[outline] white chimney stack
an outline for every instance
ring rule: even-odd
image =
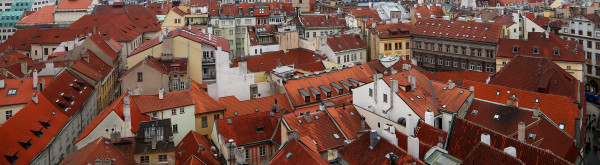
[[[38,72],[35,68],[33,72],[33,89],[36,89],[38,85]]]
[[[165,89],[161,88],[158,93],[159,100],[163,100],[164,98],[164,90]]]
[[[36,104],[38,104],[38,102],[37,93],[34,93],[32,97],[32,101]]]
[[[516,157],[517,153],[516,148],[511,146],[507,147],[504,149],[504,152],[514,157]]]
[[[425,113],[425,123],[431,126],[434,126],[434,116],[432,111],[428,110]]]
[[[397,95],[399,88],[398,81],[393,79],[389,80],[391,81],[391,87],[392,85],[391,90],[392,90],[390,96],[389,95],[390,99],[389,97],[390,103],[389,101],[390,106],[393,106],[393,101],[394,95]]]
[[[455,82],[454,84],[451,79],[450,81],[449,79],[448,84],[448,90],[452,90],[455,86]]]
[[[2,79],[1,81],[0,79],[0,89],[6,88],[5,87],[5,82],[3,81],[6,81]]]
[[[518,140],[522,142],[525,142],[525,123],[521,121],[520,123],[519,121],[518,128]]]
[[[130,98],[128,93],[126,93],[123,99],[124,104],[123,107],[123,115],[124,119],[125,127],[123,130],[124,133],[129,132],[125,130],[129,130],[132,128],[131,124],[131,120],[130,103]],[[124,135],[127,136],[129,135]]]
[[[408,114],[407,118],[406,119],[406,133],[404,133],[408,136],[413,136],[414,134],[415,124],[413,122],[413,118],[411,114]]]
[[[540,108],[536,106],[536,107],[533,108],[533,117],[537,118],[538,117],[540,112]]]
[[[481,143],[483,143],[489,145],[490,145],[491,138],[489,134],[485,133],[484,133],[482,134],[481,135]]]
[[[417,158],[419,158],[419,139],[416,137],[412,136],[408,136],[407,141],[407,149],[409,154]]]
[[[370,135],[370,146],[369,144],[370,149],[373,149],[376,145],[379,140],[379,137],[377,133],[377,130],[370,130],[369,137]]]

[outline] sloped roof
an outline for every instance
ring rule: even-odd
[[[585,55],[583,50],[578,47],[574,46],[570,47],[567,40],[561,38],[557,35],[551,32],[549,34],[547,39],[544,32],[529,32],[527,40],[508,39],[502,38],[498,43],[498,50],[497,57],[513,58],[518,55],[522,56],[545,57],[553,61],[559,61],[574,62],[583,63],[585,59]],[[554,53],[557,49],[559,51],[559,55],[554,55]],[[537,54],[534,54],[534,49],[538,50]],[[516,47],[518,47],[518,51],[512,50]]]
[[[231,139],[239,146],[246,145],[251,145],[251,143],[267,140],[271,140],[275,142],[282,139],[271,139],[276,134],[280,134],[281,129],[277,129],[278,122],[280,115],[276,114],[270,117],[270,112],[261,112],[242,116],[238,116],[227,118],[220,119],[216,121],[218,131],[225,142]],[[258,128],[262,128],[264,130],[261,132],[257,131]],[[231,124],[228,124],[228,121],[231,121]]]
[[[120,165],[125,165],[132,164],[135,162],[132,160],[123,153],[115,146],[111,144],[111,140],[104,137],[100,137],[82,148],[72,153],[64,158],[59,164],[93,164],[98,159],[110,159],[111,164]]]
[[[31,27],[33,28],[29,28],[16,31],[13,35],[3,42],[0,46],[0,52],[7,52],[14,49],[17,50],[24,50],[28,51],[32,48],[30,44],[35,38],[36,33],[40,30],[39,27]]]
[[[173,108],[182,107],[192,105],[194,105],[194,102],[190,96],[190,90],[184,90],[180,91],[177,91],[165,93],[163,98],[161,101],[158,97],[158,94],[154,95],[139,95],[131,96],[131,104],[135,104],[139,109],[141,113],[147,113],[159,111],[166,110]]]
[[[135,48],[133,52],[128,55],[128,57],[135,55],[143,51],[158,45],[162,43],[162,41],[158,38],[160,37],[156,37],[156,38],[146,41],[139,46]]]
[[[361,127],[361,116],[355,108],[354,105],[349,104],[351,105],[347,105],[340,107],[335,107],[327,108],[326,110],[333,120],[340,128],[343,132],[348,138],[349,139],[354,139],[359,136],[357,132],[362,130]],[[365,122],[365,129],[369,129],[369,127]]]
[[[542,57],[522,56],[519,55],[513,58],[511,61],[495,74],[491,76],[490,84],[498,85],[525,90],[537,92],[570,97],[576,100],[578,93],[578,89],[579,81],[559,66],[547,58]]]
[[[27,62],[29,67],[31,65],[35,62],[32,59],[25,55],[15,51],[14,51],[9,54],[2,56],[0,56],[0,68],[6,67],[15,64],[19,64],[19,66],[21,62]]]
[[[411,33],[413,35],[418,35],[462,40],[467,40],[483,42],[497,43],[500,37],[501,29],[501,23],[484,23],[464,21],[460,21],[444,20],[425,18],[420,18],[415,24],[415,28],[420,30],[412,30]]]
[[[110,44],[110,41],[107,41],[103,39],[100,35],[96,34],[93,34],[87,38],[94,43],[97,46],[107,55],[111,58],[111,59],[116,60],[120,57],[119,56],[118,52],[113,49],[109,44]]]
[[[462,70],[464,71],[460,71],[438,72],[433,72],[425,73],[425,74],[429,79],[434,80],[440,82],[449,82],[450,80],[458,85],[460,85],[463,81],[467,80],[485,83],[487,79],[492,73],[483,72],[479,72],[467,70]]]
[[[86,33],[85,32],[79,29],[58,29],[54,28],[52,29],[48,29],[40,30],[35,34],[34,39],[29,43],[48,44],[59,44],[65,41],[71,41],[76,39],[74,38],[78,36],[82,36]]]
[[[79,59],[71,68],[81,73],[87,77],[97,82],[100,81],[105,78],[109,75],[113,68],[109,65],[107,64],[97,56],[90,50],[88,48],[87,52],[89,57],[89,62],[88,62],[82,58]]]
[[[475,99],[472,103],[464,117],[465,120],[471,121],[489,129],[493,130],[505,135],[510,135],[513,133],[517,132],[517,129],[519,122],[523,122],[527,125],[531,124],[538,121],[540,119],[533,118],[533,111],[520,110],[519,108],[491,102]],[[498,115],[498,119],[493,118]],[[473,112],[475,109],[476,113]]]
[[[186,163],[187,160],[192,159],[199,159],[203,164],[208,165],[219,165],[221,161],[214,157],[215,152],[210,148],[214,146],[208,138],[203,136],[192,130],[192,131],[188,132],[180,142],[175,148],[175,164],[180,165]]]
[[[277,95],[248,100],[243,101],[239,101],[235,96],[231,96],[223,97],[219,98],[219,103],[223,105],[227,109],[224,115],[225,118],[231,117],[235,116],[235,112],[239,116],[256,113],[256,109],[259,112],[272,112],[276,101],[280,108],[280,112],[283,112],[284,108],[287,113],[288,113],[293,111],[285,93]]]
[[[323,112],[317,112],[309,115],[310,119],[310,123],[304,118],[305,114],[302,116],[297,116],[293,114],[284,115],[285,124],[292,130],[298,130],[298,139],[309,148],[315,152],[322,152],[327,150],[336,148],[344,146],[344,140],[347,140],[343,135],[341,131],[336,126],[333,120],[329,117],[327,113]],[[337,139],[334,134],[334,132],[338,137]]]
[[[366,20],[364,19],[371,21],[381,21],[381,19],[376,9],[364,9],[361,8],[357,9],[351,9],[346,11],[348,15],[349,14],[356,16],[354,17],[360,20]]]
[[[414,26],[410,23],[391,23],[389,24],[377,24],[374,29],[371,25],[368,27],[373,35],[377,35],[380,39],[395,38],[411,37],[410,36],[410,32],[414,30]],[[403,47],[406,45],[402,45]]]
[[[4,88],[0,88],[0,102],[0,106],[4,106],[18,104],[27,104],[32,98],[32,94],[36,94],[36,90],[33,86],[33,78],[25,78],[21,79],[8,79],[4,80]],[[45,82],[44,86],[51,82],[53,77],[39,77],[38,83]],[[12,89],[16,89],[16,94],[9,96],[8,94],[9,90],[14,90]],[[44,79],[44,81],[41,80]]]
[[[112,5],[98,5],[96,6],[94,12],[93,10],[93,14],[141,14],[147,17],[150,17],[154,22],[158,21],[158,20],[152,12],[153,11],[149,10],[143,6],[142,5],[130,4],[122,5],[124,4],[117,5],[117,3],[116,3]]]
[[[505,27],[509,27],[516,23],[514,21],[513,23],[513,18],[512,14],[508,13],[510,14],[506,14],[494,17],[492,20],[495,22],[502,23],[500,24],[507,26]]]
[[[305,28],[316,28],[323,27],[328,28],[343,27],[347,24],[344,18],[338,18],[338,15],[324,14],[316,14],[314,15],[300,15],[300,20],[302,24]]]
[[[359,137],[351,143],[347,145],[339,151],[339,153],[343,159],[347,162],[352,165],[375,164],[389,164],[389,159],[385,157],[387,154],[392,153],[399,157],[396,164],[425,164],[425,163],[407,153],[408,152],[393,144],[386,139],[382,137],[380,138],[373,149],[370,148],[370,138],[368,134]]]
[[[486,133],[490,135],[490,146],[502,150],[507,147],[515,147],[517,152],[516,157],[526,164],[571,164],[570,162],[552,153],[529,144],[519,142],[519,141],[503,135],[460,118],[455,118],[450,138],[447,147],[448,153],[461,160],[465,160],[469,154],[475,149],[480,142],[481,134]],[[493,156],[492,154],[487,156]]]
[[[284,144],[284,145],[277,153],[269,162],[268,164],[283,164],[296,165],[313,164],[326,165],[331,164],[324,159],[317,153],[313,151],[308,148],[298,140],[293,139]]]
[[[335,52],[348,51],[356,49],[359,49],[366,48],[366,44],[364,42],[358,35],[350,34],[343,34],[339,36],[340,37],[334,36],[330,38],[327,38],[327,43],[331,49]]]
[[[124,41],[130,41],[141,35],[144,31],[126,15],[124,14],[98,14],[94,15],[86,15],[71,24],[71,29],[79,29],[84,31],[87,33],[91,33],[95,31],[104,37],[108,37],[121,42]]]
[[[269,73],[279,65],[294,65],[294,69],[295,68],[301,69],[307,71],[320,71],[325,69],[321,61],[327,58],[312,51],[305,49],[300,48],[296,49],[291,49],[286,53],[283,51],[270,52],[264,53],[260,55],[246,57],[242,59],[238,57],[232,61],[235,68],[239,61],[247,61],[247,67],[250,71],[255,72],[260,72],[264,71]]]
[[[464,164],[469,165],[483,164],[494,165],[498,165],[511,164],[515,165],[519,164],[526,165],[522,161],[510,155],[503,151],[483,143],[478,143],[475,147],[467,156],[464,160]]]
[[[169,71],[165,65],[160,61],[151,56],[149,56],[146,58],[127,70],[121,77],[124,77],[130,73],[131,73],[137,68],[143,66],[141,65],[149,66],[149,67],[154,69],[163,74],[169,74]]]
[[[172,3],[168,2],[164,1],[166,2],[159,3],[152,3],[145,7],[153,13],[151,14],[158,15],[164,15],[168,14],[169,9],[172,7]]]
[[[28,15],[22,18],[17,24],[18,25],[29,25],[50,24],[54,24],[54,13],[56,6],[57,5],[46,5],[48,6],[44,6],[31,14]]]
[[[201,30],[188,26],[183,28],[178,28],[178,29],[170,32],[166,37],[169,38],[173,38],[179,36],[186,38],[199,43],[202,43],[210,45],[216,48],[221,46],[222,51],[228,52],[229,50],[229,40],[226,39],[218,36],[213,35],[209,33],[203,33]]]
[[[61,0],[58,4],[56,9],[88,9],[88,8],[93,1],[91,0],[64,0],[66,1]]]
[[[433,15],[436,17],[440,17],[445,16],[445,15],[441,6],[429,5],[420,5],[422,6],[417,6],[415,9],[414,7],[415,13],[418,13],[423,17],[429,18],[432,14]]]
[[[195,105],[195,113],[197,114],[213,112],[223,110],[227,109],[226,108],[225,106],[208,95],[208,93],[202,90],[199,83],[196,82],[192,80],[190,94]]]

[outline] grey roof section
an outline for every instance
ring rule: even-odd
[[[323,91],[327,93],[328,93],[333,91],[325,86],[321,85],[317,86]]]
[[[312,93],[316,95],[320,95],[321,94],[318,90],[313,87],[309,87],[309,89]]]
[[[348,81],[349,81],[356,84],[360,84],[360,82],[352,78],[349,78]]]
[[[343,80],[338,81],[341,83],[339,84],[341,84],[348,87],[353,87],[353,85]]]
[[[333,83],[330,83],[331,86],[339,90],[340,90],[344,89],[339,85],[335,83],[331,82]]]
[[[298,89],[299,92],[301,92],[299,93],[305,97],[309,97],[310,95],[306,90],[302,89]]]

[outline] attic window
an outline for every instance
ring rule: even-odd
[[[340,138],[338,134],[334,132],[333,135],[336,140],[339,139],[340,139]]]
[[[496,96],[499,96],[500,95],[500,91],[497,91],[496,94]]]
[[[445,109],[447,106],[448,105],[444,105],[441,107]]]
[[[422,98],[418,95],[415,96],[419,99],[420,99]]]
[[[16,88],[12,89],[9,89],[6,96],[15,96],[18,89]]]
[[[539,98],[536,98],[535,101],[535,103],[539,103]]]
[[[315,119],[318,120],[320,119],[319,116],[315,116]]]
[[[290,152],[289,151],[286,155],[286,159],[289,159],[293,154]]]
[[[227,120],[226,118],[227,124],[231,125],[232,123],[232,122],[231,118],[227,118]]]
[[[531,133],[527,136],[531,139],[535,139],[536,135],[536,134]]]
[[[302,120],[300,119],[298,119],[299,123],[302,124]]]
[[[477,115],[478,111],[479,110],[474,110],[471,112],[473,115]]]
[[[32,144],[31,143],[31,138],[27,138],[23,137],[22,139],[19,139],[19,143],[23,148],[27,150],[29,148],[30,148]]]
[[[565,125],[562,123],[560,123],[559,126],[560,129],[563,130],[564,130]]]
[[[556,56],[560,56],[560,50],[559,49],[555,49],[554,52],[555,57]]]
[[[19,152],[14,152],[14,154],[12,155],[7,155],[5,154],[4,156],[7,160],[9,162],[12,164],[15,164],[18,159],[17,154]]]
[[[499,119],[500,115],[494,115],[494,117],[493,118],[497,120]]]
[[[539,49],[540,48],[537,47],[533,48],[533,54],[539,54]]]
[[[340,118],[343,118],[342,114],[339,114]]]
[[[513,49],[512,53],[513,52],[514,53],[518,53],[519,49],[519,47],[518,46],[514,46]]]
[[[36,136],[39,138],[40,138],[44,135],[42,131],[41,133],[41,128],[37,130],[33,130],[32,128],[31,132]]]
[[[352,112],[349,113],[353,116],[354,116],[354,113]]]
[[[238,116],[238,112],[236,110],[234,113],[234,116]]]
[[[313,138],[312,140],[315,145],[317,145],[317,143]]]
[[[464,93],[464,90],[462,90],[458,93],[460,94]]]
[[[47,129],[48,129],[52,126],[49,124],[49,121],[39,121],[42,126]]]

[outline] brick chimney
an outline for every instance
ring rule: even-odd
[[[302,117],[305,119],[307,124],[310,124],[311,122],[310,112],[306,112]]]
[[[518,98],[514,95],[512,96],[508,96],[507,99],[507,105],[511,106],[518,107]]]

